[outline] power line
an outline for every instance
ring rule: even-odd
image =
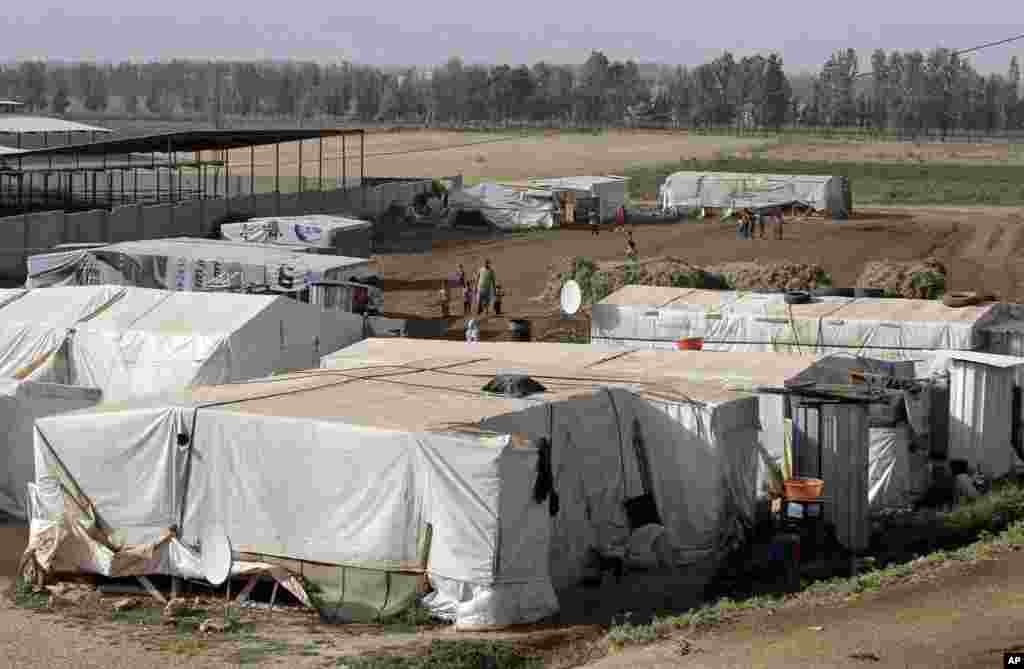
[[[951,56],[958,56],[982,50],[988,48],[1005,44],[1024,39],[1024,34],[1021,34],[1000,40],[982,44],[965,49],[951,50]],[[857,78],[874,75],[875,71],[871,70],[856,75],[852,78]]]

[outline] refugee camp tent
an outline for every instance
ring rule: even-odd
[[[301,252],[274,245],[181,237],[164,239],[130,241],[100,247],[28,256],[28,288],[62,285],[88,285],[111,284],[184,291],[221,290],[245,291],[250,289],[286,293],[297,293],[322,280],[349,280],[352,276],[361,279],[373,274],[369,259]]]
[[[670,174],[659,188],[659,204],[664,209],[693,209],[705,207],[726,209],[800,205],[819,211],[829,211],[834,219],[847,219],[852,209],[851,193],[848,178],[839,176],[780,175],[682,171]]]
[[[101,393],[98,389],[11,379],[0,379],[0,464],[0,512],[19,518],[25,518],[27,484],[34,479],[34,462],[32,444],[34,423],[37,418],[70,411],[94,405],[100,401]]]
[[[786,351],[818,354],[848,352],[885,360],[919,360],[936,351],[981,349],[987,342],[986,327],[1010,318],[1020,310],[1020,306],[990,302],[959,308],[946,307],[941,301],[873,298],[820,297],[806,304],[786,305],[783,294],[636,286],[626,286],[593,306],[591,337],[595,343],[628,347],[647,346],[670,349],[683,337],[703,337],[705,350],[728,351]]]
[[[224,240],[276,245],[286,247],[314,248],[326,252],[335,253],[351,257],[368,258],[371,254],[373,223],[364,220],[324,214],[313,214],[301,216],[253,218],[245,222],[225,223],[219,229]]]
[[[757,462],[757,399],[731,389],[722,379],[699,379],[698,354],[611,355],[579,345],[467,343],[373,339],[324,360],[325,369],[241,384],[193,388],[169,396],[42,419],[36,425],[37,482],[32,491],[37,528],[29,550],[44,570],[75,561],[75,570],[116,575],[158,573],[198,576],[196,540],[211,523],[223,524],[241,557],[284,565],[320,586],[320,606],[344,611],[349,620],[387,614],[406,606],[424,573],[434,589],[425,602],[435,613],[464,625],[524,623],[540,619],[558,609],[554,590],[572,586],[585,574],[590,549],[607,550],[629,540],[632,523],[663,524],[676,562],[714,562],[735,540],[752,513]],[[485,384],[504,373],[524,373],[545,389],[526,396],[482,391]],[[123,550],[104,549],[81,530],[99,522],[122,539]],[[87,514],[60,490],[66,480],[91,503]],[[542,439],[550,439],[550,465],[541,466]],[[51,550],[44,540],[59,528],[61,541]]]
[[[225,383],[310,367],[322,356],[363,338],[363,319],[351,313],[326,311],[281,296],[220,293],[185,293],[116,286],[81,286],[33,290],[0,308],[0,378],[22,378],[102,389],[105,400],[114,401],[199,383]]]
[[[617,209],[627,203],[629,178],[618,176],[573,176],[542,179],[531,179],[530,182],[533,186],[549,189],[553,191],[572,191],[579,197],[592,197],[598,199],[599,213],[601,220],[607,220],[613,217]]]
[[[321,355],[362,339],[364,322],[357,315],[323,310],[284,297],[203,293],[184,293],[113,286],[85,286],[33,290],[0,308],[0,383],[5,391],[0,427],[6,434],[0,453],[0,468],[7,465],[7,478],[0,489],[7,512],[24,514],[25,484],[31,480],[31,438],[32,419],[97,403],[100,392],[110,402],[202,383],[226,383],[315,366]]]
[[[502,230],[511,230],[521,228],[553,228],[556,224],[555,214],[556,207],[553,199],[538,193],[528,194],[521,190],[495,183],[482,183],[475,186],[452,191],[449,195],[450,216],[457,216],[459,211],[479,211],[487,222]]]

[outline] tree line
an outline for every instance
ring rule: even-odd
[[[648,65],[610,60],[598,50],[579,66],[550,64],[485,66],[452,59],[440,67],[391,70],[353,64],[218,62],[177,61],[141,64],[49,63],[34,61],[0,66],[0,97],[17,98],[32,112],[176,117],[199,116],[218,124],[228,117],[329,118],[357,122],[410,122],[428,124],[471,124],[475,122],[550,121],[581,125],[645,122],[687,128],[853,128],[904,133],[1019,130],[1024,128],[1024,105],[1020,97],[1020,68],[1015,56],[1005,74],[982,75],[954,52],[939,48],[925,53],[876,50],[870,57],[871,70],[861,73],[856,51],[847,48],[831,55],[817,74],[788,76],[778,53],[737,58],[729,52],[696,67]]]

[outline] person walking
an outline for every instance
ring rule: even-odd
[[[765,213],[758,209],[755,215],[755,224],[758,231],[761,239],[766,238],[765,229]],[[751,232],[751,237],[753,237],[755,231],[753,229]]]
[[[464,315],[468,316],[472,314],[475,295],[475,290],[477,283],[477,278],[475,275],[471,280],[467,281],[463,291],[464,297]]]
[[[737,236],[740,240],[746,238],[747,234],[747,229],[750,224],[750,214],[749,210],[742,210],[737,217]]]
[[[778,241],[783,239],[783,233],[784,219],[783,212],[781,208],[777,208],[775,212],[775,237]]]
[[[634,262],[638,260],[638,253],[637,246],[633,237],[632,231],[627,231],[627,236],[626,255],[628,260]]]
[[[448,318],[450,315],[450,303],[449,282],[446,280],[442,282],[438,295],[441,311],[442,318]]]
[[[589,216],[589,223],[593,236],[599,236],[599,217],[598,213],[596,209],[591,209]]]
[[[626,216],[624,204],[616,209],[615,218],[616,231],[620,232],[625,229],[626,221]]]
[[[478,303],[477,315],[481,315],[488,310],[493,300],[496,283],[496,276],[489,259],[486,259],[479,275],[477,294]]]
[[[502,313],[502,302],[504,294],[503,288],[500,284],[495,287],[494,310],[495,315],[500,316]]]

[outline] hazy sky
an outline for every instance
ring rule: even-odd
[[[434,65],[456,55],[469,62],[582,62],[593,48],[613,58],[680,64],[698,64],[728,49],[736,53],[779,50],[790,71],[818,67],[833,50],[850,46],[862,51],[862,70],[871,48],[925,49],[938,45],[959,49],[1024,33],[1024,1],[974,2],[871,0],[843,3],[817,0],[791,2],[640,0],[607,3],[600,0],[521,0],[517,2],[476,2],[469,0],[394,3],[314,0],[261,2],[257,0],[180,0],[152,3],[135,0],[83,0],[81,10],[51,0],[15,1],[19,15],[6,14],[0,47],[0,60],[39,58],[62,60],[152,60],[172,58],[279,59],[349,60],[374,65]],[[1024,57],[1024,40],[973,54],[972,61],[983,71],[1005,71],[1012,54]]]

